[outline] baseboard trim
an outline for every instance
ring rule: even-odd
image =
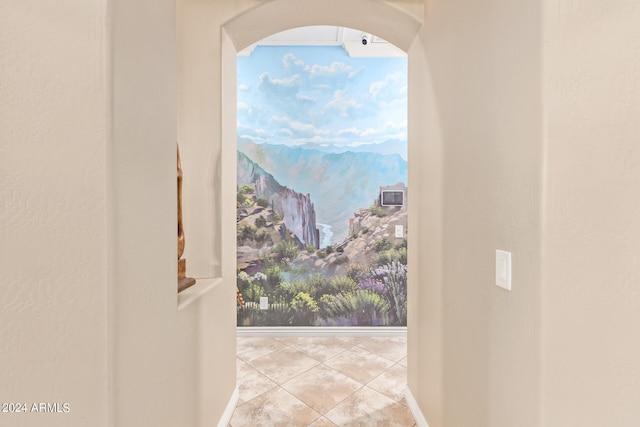
[[[329,336],[333,337],[338,336],[363,336],[367,337],[382,336],[406,336],[407,332],[407,327],[237,327],[237,337],[255,337],[259,336],[268,337],[320,337]]]
[[[428,423],[421,410],[409,387],[407,387],[405,391],[405,399],[409,407],[418,427],[429,427]]]
[[[236,407],[239,400],[239,390],[237,386],[236,386],[228,403],[223,414],[218,423],[217,427],[227,427],[231,420]]]

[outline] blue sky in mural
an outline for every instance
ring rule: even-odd
[[[238,57],[238,136],[259,143],[270,143],[290,145],[313,144],[323,145],[352,146],[390,141],[400,141],[406,144],[407,134],[407,58],[350,58],[342,48],[337,46],[257,46],[249,57]]]

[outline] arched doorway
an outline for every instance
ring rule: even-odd
[[[410,49],[422,27],[422,22],[394,5],[380,0],[355,0],[347,3],[339,0],[331,0],[320,3],[291,0],[276,0],[263,3],[237,16],[222,26],[221,41],[222,72],[221,81],[221,128],[222,152],[221,156],[222,194],[221,230],[222,275],[225,280],[235,279],[235,261],[234,256],[236,251],[235,218],[236,135],[236,55],[248,46],[270,35],[292,28],[319,25],[331,25],[354,28],[377,35],[408,53],[409,65],[409,88],[425,88],[417,79],[421,79],[421,72],[411,72],[425,70],[424,52],[421,47]],[[423,104],[420,96],[410,97],[408,108],[410,120],[408,138],[409,152],[419,153],[418,139],[422,125],[417,122],[415,128],[411,121],[411,110]],[[409,279],[409,287],[420,282],[420,269],[416,269]],[[408,327],[410,331],[416,320],[409,307]],[[412,215],[414,229],[419,229],[419,215]],[[411,245],[418,249],[418,242],[409,242],[411,254]],[[416,58],[412,56],[412,51],[419,52]],[[412,175],[410,166],[409,177],[410,184]]]
[[[318,25],[331,25],[354,28],[379,36],[407,53],[422,24],[419,20],[402,10],[385,2],[376,0],[356,0],[346,3],[339,0],[331,0],[321,3],[290,0],[279,0],[262,4],[236,17],[222,26],[222,96],[221,103],[222,125],[221,134],[222,140],[221,173],[224,180],[236,176],[236,84],[237,80],[236,61],[236,54],[254,43],[268,36],[291,28]],[[236,249],[235,235],[229,231],[236,229],[231,222],[235,215],[234,205],[235,179],[233,183],[223,182],[225,198],[222,203],[224,211],[221,216],[221,244],[225,251],[234,254]],[[222,277],[231,277],[235,276],[235,263],[231,263],[231,255],[222,261]],[[408,145],[412,144],[410,131]]]

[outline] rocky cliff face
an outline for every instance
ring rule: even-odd
[[[309,194],[304,195],[281,185],[268,173],[242,153],[238,152],[238,185],[250,184],[254,185],[256,198],[266,198],[275,213],[281,214],[286,228],[294,234],[303,246],[310,245],[319,248],[320,240],[319,231],[316,225],[316,214],[314,205],[311,201]]]

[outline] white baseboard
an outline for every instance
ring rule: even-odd
[[[237,337],[254,337],[258,336],[269,337],[323,337],[328,336],[332,337],[347,336],[363,336],[367,337],[382,336],[406,336],[407,332],[407,327],[237,327]]]
[[[227,427],[231,420],[236,407],[239,400],[239,390],[237,386],[236,386],[228,403],[223,414],[218,423],[218,427]]]
[[[405,391],[405,399],[409,407],[418,427],[429,427],[427,421],[418,405],[418,404],[408,386]]]

